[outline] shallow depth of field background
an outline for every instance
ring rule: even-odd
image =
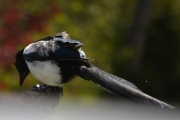
[[[180,0],[168,0],[164,1],[158,0],[112,0],[103,0],[99,1],[95,0],[45,0],[41,1],[37,0],[26,1],[22,0],[0,0],[0,92],[2,93],[1,98],[5,92],[6,96],[16,93],[23,93],[39,82],[30,74],[26,79],[22,87],[19,86],[19,78],[18,73],[13,65],[15,54],[30,43],[44,37],[65,31],[69,34],[71,38],[84,43],[83,49],[85,52],[87,57],[95,59],[91,63],[100,68],[108,72],[123,78],[135,84],[144,92],[154,97],[164,101],[176,104],[180,103],[180,19]],[[105,91],[93,83],[77,77],[67,84],[63,84],[64,90],[64,96],[60,99],[67,99],[78,98],[83,103],[87,103],[104,98],[110,98],[118,100],[121,99]]]

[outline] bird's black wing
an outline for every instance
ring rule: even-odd
[[[85,55],[84,53],[80,48],[83,44],[75,40],[70,39],[56,38],[58,37],[53,38],[47,37],[48,38],[44,41],[42,39],[34,43],[29,46],[28,45],[28,49],[36,49],[31,52],[24,52],[24,56],[25,60],[30,62],[31,61],[38,61],[55,60],[74,60],[81,59],[88,60]],[[47,39],[50,39],[49,42]]]
[[[80,48],[83,44],[81,42],[74,40],[70,39],[69,35],[65,32],[61,32],[63,33],[59,33],[53,36],[50,36],[40,39],[37,41],[35,42],[44,41],[50,41],[51,40],[56,42],[60,45],[62,46],[66,46],[70,47],[74,49],[76,49]]]

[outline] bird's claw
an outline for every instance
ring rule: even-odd
[[[55,86],[49,86],[45,84],[40,84],[42,85],[36,84],[34,87],[27,91],[29,94],[49,94],[61,92],[61,94],[63,90],[62,86],[58,86],[54,87]]]

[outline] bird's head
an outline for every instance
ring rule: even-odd
[[[26,77],[29,73],[30,72],[24,59],[23,53],[24,49],[20,51],[16,54],[14,65],[15,65],[17,70],[18,70],[20,79],[20,85],[21,87]]]

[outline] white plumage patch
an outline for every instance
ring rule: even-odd
[[[23,54],[28,54],[34,52],[35,52],[35,48],[31,46],[34,46],[32,45],[36,43],[31,43],[33,44],[30,44],[24,49]]]
[[[48,52],[51,51],[55,52],[55,50],[56,50],[61,46],[59,46],[54,43],[56,42],[51,40],[49,41],[39,41],[35,43],[29,44],[24,50],[23,54],[28,54],[33,52],[37,52],[40,56],[48,56]]]
[[[35,78],[44,83],[48,85],[55,86],[59,86],[61,83],[62,78],[60,74],[60,68],[55,65],[57,64],[53,63],[51,62],[53,61],[40,61],[28,62],[26,61],[27,64],[30,71],[33,75]]]
[[[86,56],[83,50],[81,48],[78,50],[80,54],[81,59],[82,58],[86,58]]]

